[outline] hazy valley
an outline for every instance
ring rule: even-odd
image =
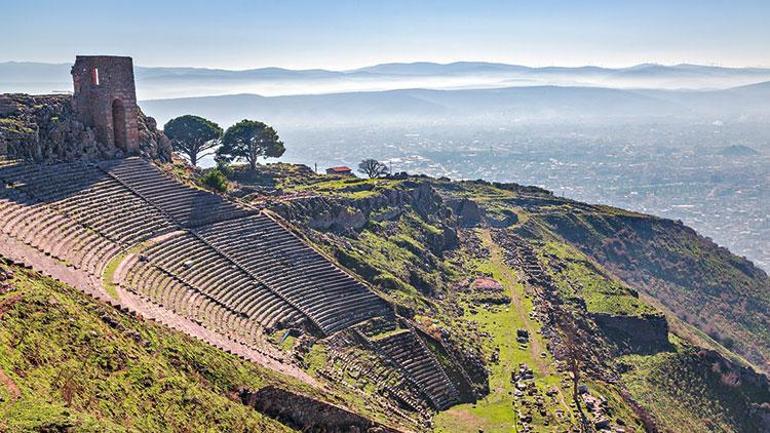
[[[532,68],[494,64],[389,64],[345,72],[268,69],[238,72],[184,68],[137,68],[136,77],[145,100],[136,101],[131,57],[78,56],[72,70],[74,92],[31,96],[17,92],[61,85],[62,65],[0,64],[0,77],[14,77],[13,93],[0,94],[0,387],[0,433],[164,432],[465,433],[539,432],[558,433],[770,433],[770,280],[768,276],[770,229],[770,88],[765,69],[643,65],[631,68]],[[210,156],[190,165],[181,146],[191,131],[221,137],[217,167]],[[332,166],[364,167],[365,157],[388,168],[365,177],[324,170]],[[201,96],[239,91],[239,87],[306,94]],[[247,160],[259,152],[281,160]]]

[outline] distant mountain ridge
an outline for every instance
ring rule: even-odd
[[[565,121],[635,119],[663,119],[700,117],[733,118],[749,116],[770,117],[770,83],[753,87],[708,91],[632,90],[593,87],[541,86],[454,90],[408,89],[373,92],[353,92],[311,95],[300,95],[268,97],[248,94],[149,100],[141,101],[142,108],[162,122],[181,113],[194,112],[227,125],[244,116],[263,119],[280,125],[295,124],[353,123],[422,122],[487,122],[492,123],[524,121]]]
[[[137,76],[152,77],[170,75],[208,75],[249,77],[254,76],[272,76],[284,74],[288,76],[304,75],[311,76],[347,76],[360,74],[407,75],[446,74],[476,72],[547,72],[635,73],[648,72],[662,73],[683,72],[706,74],[722,74],[743,73],[763,75],[770,74],[770,68],[746,67],[728,67],[692,64],[681,64],[669,65],[654,63],[643,63],[627,67],[612,68],[592,65],[578,66],[544,66],[536,67],[523,65],[480,61],[461,61],[448,63],[424,62],[402,62],[386,63],[346,70],[336,70],[320,68],[302,69],[294,69],[279,67],[266,67],[242,69],[209,68],[205,67],[154,67],[136,66]],[[31,72],[57,74],[64,70],[68,73],[72,64],[17,61],[0,62],[0,78],[6,80],[15,79],[13,74],[21,72],[27,73]]]
[[[252,93],[272,96],[298,94],[336,93],[354,91],[390,90],[412,88],[443,89],[548,85],[591,86],[619,88],[674,89],[682,88],[701,89],[728,88],[770,80],[770,68],[734,68],[688,64],[666,65],[648,63],[622,68],[610,68],[595,66],[564,67],[560,66],[533,67],[521,65],[486,62],[459,62],[449,63],[415,62],[411,63],[388,63],[347,70],[311,69],[296,70],[278,67],[269,67],[240,70],[188,67],[136,67],[135,72],[141,99],[148,99],[245,93]],[[32,62],[1,62],[0,67],[0,92],[46,93],[71,90],[70,65]]]

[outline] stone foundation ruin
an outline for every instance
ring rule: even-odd
[[[0,94],[0,155],[40,162],[50,161],[101,160],[136,155],[160,161],[169,161],[171,157],[170,141],[157,129],[155,120],[144,115],[137,105],[135,91],[131,57],[98,56],[78,56],[72,70],[74,91],[72,95],[62,94],[48,95]]]

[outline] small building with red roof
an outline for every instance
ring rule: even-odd
[[[338,166],[334,167],[331,167],[326,169],[326,174],[335,175],[344,175],[348,176],[353,174],[351,168],[346,166]]]

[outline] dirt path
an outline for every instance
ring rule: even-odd
[[[16,400],[21,397],[21,393],[19,389],[12,379],[6,375],[4,371],[0,367],[0,384],[4,385],[10,395],[12,399]]]
[[[154,304],[130,292],[118,288],[118,300],[114,299],[101,287],[101,278],[67,266],[63,263],[5,234],[0,233],[0,255],[18,263],[22,263],[48,276],[64,283],[116,308],[136,314],[164,325],[210,344],[222,350],[313,386],[320,387],[319,382],[295,365],[282,363],[275,357],[270,356],[208,329],[172,311]]]
[[[545,352],[540,337],[533,324],[533,320],[529,318],[529,312],[522,302],[521,298],[515,289],[515,285],[519,280],[506,263],[504,251],[498,244],[494,242],[488,229],[480,231],[480,237],[485,246],[490,250],[490,260],[501,271],[504,281],[500,282],[505,286],[509,286],[512,300],[511,304],[515,309],[525,327],[530,335],[530,342],[529,346],[531,357],[535,360],[538,372],[542,375],[554,375],[556,373],[546,359],[540,357],[540,353]],[[569,404],[570,399],[562,391],[561,387],[557,387],[558,391],[558,399],[564,409],[564,413],[572,417]]]
[[[482,230],[480,236],[483,242],[490,252],[490,261],[501,271],[504,281],[502,282],[504,286],[509,287],[511,299],[511,304],[530,335],[529,350],[533,359],[535,360],[539,371],[543,375],[552,373],[548,363],[544,359],[540,357],[540,354],[545,351],[538,336],[537,330],[529,316],[529,312],[523,304],[520,294],[516,292],[515,287],[518,281],[517,277],[510,269],[505,260],[505,256],[502,248],[493,241],[489,230]]]

